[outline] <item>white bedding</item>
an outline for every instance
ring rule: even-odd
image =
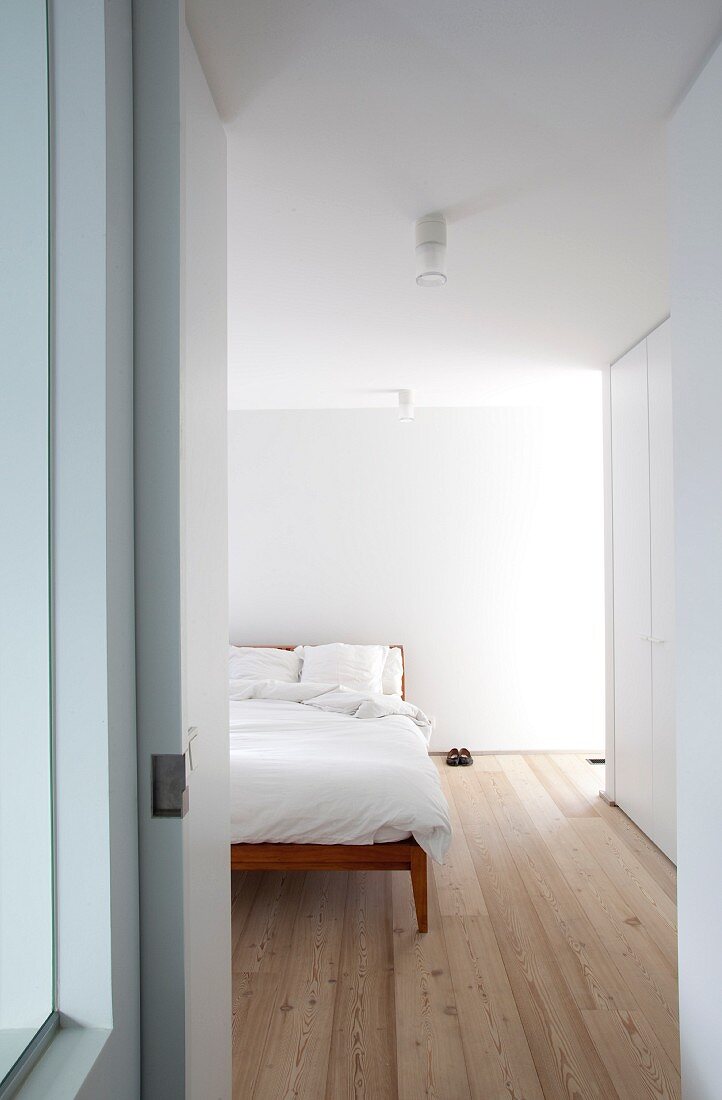
[[[265,843],[366,844],[400,839],[412,835],[431,857],[441,862],[452,837],[448,809],[435,768],[428,755],[424,727],[406,713],[389,713],[388,696],[384,712],[388,716],[362,718],[317,707],[314,698],[299,702],[260,697],[230,700],[231,842]],[[365,713],[376,713],[378,696],[367,695]],[[334,705],[333,692],[324,705]],[[254,690],[257,697],[264,694],[264,688]],[[265,694],[275,694],[269,686]]]

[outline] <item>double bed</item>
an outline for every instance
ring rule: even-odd
[[[231,870],[406,870],[410,871],[419,932],[428,930],[427,885],[427,858],[442,860],[451,837],[448,809],[435,768],[428,755],[429,723],[423,714],[405,700],[403,648],[384,647],[401,661],[399,694],[369,691],[366,687],[269,680],[230,680]],[[243,647],[292,654],[300,647]]]

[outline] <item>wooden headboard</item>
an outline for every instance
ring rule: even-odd
[[[297,643],[297,645],[247,645],[243,643],[232,643],[230,644],[242,646],[245,648],[252,648],[277,649],[289,651],[293,651],[299,644],[310,644],[308,643]],[[400,649],[402,664],[402,683],[401,698],[405,700],[405,661],[404,646],[400,644],[389,644],[389,649]]]

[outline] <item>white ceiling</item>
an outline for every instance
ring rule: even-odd
[[[472,405],[494,401],[575,368],[593,369],[613,359],[667,314],[665,121],[722,31],[720,0],[258,0],[188,0],[187,20],[229,138],[229,407],[347,407],[391,404],[398,388],[414,388],[420,405]],[[413,220],[433,210],[444,210],[448,221],[448,285],[442,289],[417,288],[414,281]]]

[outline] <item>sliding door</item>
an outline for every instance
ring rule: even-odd
[[[231,980],[230,917],[227,534],[226,367],[226,138],[186,28],[179,0],[135,0],[133,36],[135,156],[135,434],[136,596],[141,938],[142,1095],[157,1100],[231,1100]],[[156,797],[168,767],[177,780],[170,804]]]

